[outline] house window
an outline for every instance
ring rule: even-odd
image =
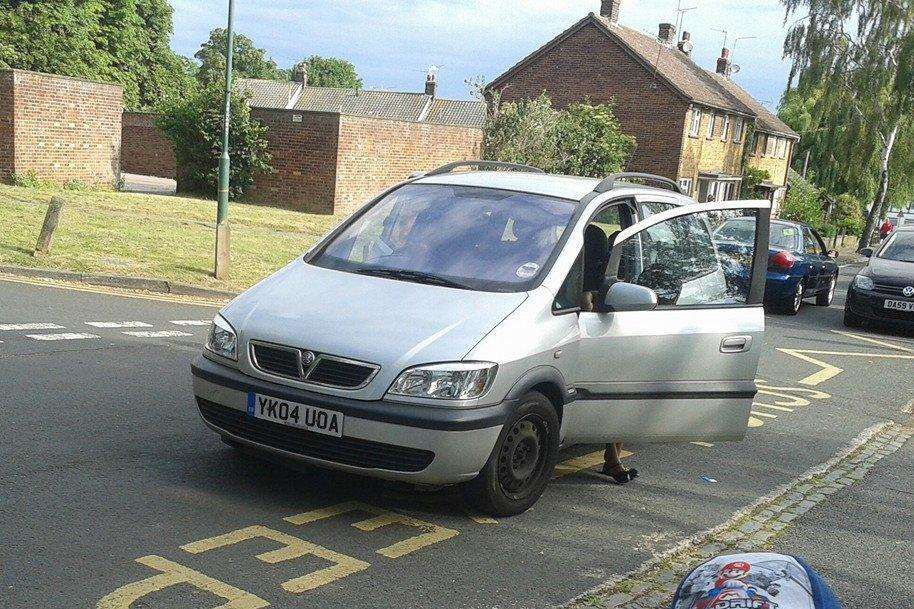
[[[681,178],[679,181],[680,190],[687,195],[692,195],[693,183],[693,178]]]
[[[764,156],[769,157],[775,157],[776,153],[778,138],[769,135],[765,138],[767,139]]]
[[[777,154],[777,158],[782,159],[786,158],[787,140],[783,138],[778,138]]]
[[[734,125],[733,142],[738,143],[742,141],[743,135],[744,121],[742,117],[736,117]]]
[[[710,114],[707,128],[707,139],[713,139],[715,130],[716,129],[717,115],[713,113]]]
[[[690,130],[689,134],[692,137],[698,137],[699,135],[702,116],[702,110],[696,107],[692,111]]]
[[[729,114],[724,116],[724,120],[723,127],[721,135],[721,141],[726,141],[729,139],[731,124],[731,117]]]

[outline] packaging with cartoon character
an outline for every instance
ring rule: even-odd
[[[671,609],[841,609],[841,605],[818,574],[801,560],[795,557],[769,553],[752,553],[718,557],[705,562],[692,571],[679,586]]]

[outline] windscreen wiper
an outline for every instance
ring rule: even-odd
[[[442,277],[432,274],[419,271],[400,269],[372,268],[367,268],[356,271],[360,274],[409,281],[426,284],[468,290],[472,288],[464,284]]]

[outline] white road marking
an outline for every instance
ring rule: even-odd
[[[122,334],[140,338],[157,338],[180,337],[188,337],[193,336],[193,334],[177,331],[126,331]]]
[[[153,327],[152,325],[144,322],[136,321],[126,321],[124,322],[84,322],[88,325],[93,327],[106,329],[125,328],[149,328]]]
[[[26,336],[30,338],[41,341],[54,341],[73,340],[96,339],[100,339],[101,337],[96,335],[84,333],[61,333],[57,334],[51,334],[37,335],[31,334]]]
[[[172,324],[180,326],[207,326],[211,324],[211,321],[207,320],[178,320],[174,321],[171,321]]]
[[[0,324],[0,331],[24,331],[47,330],[63,329],[65,327],[50,323],[26,323],[24,324]]]

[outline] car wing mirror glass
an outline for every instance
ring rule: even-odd
[[[608,312],[641,311],[647,311],[654,310],[658,305],[658,295],[652,290],[643,286],[620,281],[612,284],[607,291],[604,300],[604,310]]]

